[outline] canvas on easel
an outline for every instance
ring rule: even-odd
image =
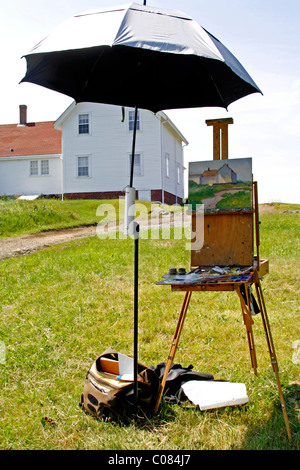
[[[252,158],[242,158],[240,159],[212,160],[189,163],[189,192],[188,199],[193,211],[192,216],[192,233],[196,233],[196,229],[200,226],[204,233],[204,238],[195,236],[191,251],[191,266],[209,266],[213,265],[226,266],[240,265],[245,266],[253,265],[253,191]],[[198,224],[197,217],[203,217],[197,214],[197,205],[203,205],[204,212],[204,227]]]

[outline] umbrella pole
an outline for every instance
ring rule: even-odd
[[[135,237],[134,260],[134,404],[135,410],[137,410],[138,402],[138,382],[137,378],[138,374],[138,273],[139,261],[138,257],[139,251],[139,224],[135,222],[134,239]],[[138,109],[136,105],[135,108],[134,127],[133,131],[132,152],[131,162],[130,183],[130,187],[133,187],[134,161],[135,157],[135,149],[136,135],[137,123]]]
[[[138,373],[138,278],[139,258],[138,260],[139,252],[139,224],[135,223],[135,251],[134,249],[135,254],[134,275],[134,404],[136,411],[138,406],[138,379],[137,381]]]
[[[130,187],[133,187],[133,178],[134,168],[135,150],[136,135],[137,123],[138,109],[136,105],[135,107],[134,126],[133,132],[132,151],[131,165],[130,178]]]

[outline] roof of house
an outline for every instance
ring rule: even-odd
[[[229,164],[224,164],[218,169],[212,170],[208,168],[208,170],[203,171],[203,175],[204,177],[215,176],[225,167],[227,167],[232,173],[236,173],[227,165]]]
[[[55,129],[53,120],[48,122],[27,123],[26,125],[8,124],[0,125],[0,157],[5,157],[33,155],[38,155],[61,154],[62,150],[61,133],[59,130]]]
[[[205,177],[212,176],[216,176],[218,174],[219,170],[213,170],[207,169],[209,170],[205,170],[203,173],[204,178]]]

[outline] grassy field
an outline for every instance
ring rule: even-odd
[[[117,220],[123,220],[124,208],[124,199],[94,200],[66,200],[62,201],[57,199],[39,199],[32,201],[10,199],[6,198],[0,197],[0,240],[12,237],[28,234],[33,234],[41,232],[99,224]],[[146,213],[156,207],[160,207],[171,212],[179,211],[179,207],[159,204],[147,202],[143,202],[140,210],[137,203],[137,209],[142,211],[141,216],[146,216]]]
[[[300,340],[299,303],[299,213],[282,213],[300,206],[276,205],[273,212],[261,214],[261,256],[270,260],[270,271],[262,283],[280,370],[280,377],[293,438],[291,443],[287,437],[276,384],[272,370],[260,315],[254,317],[254,334],[258,364],[258,377],[254,376],[251,370],[245,327],[242,322],[238,297],[233,293],[205,293],[193,296],[175,359],[184,366],[193,365],[195,371],[212,373],[215,378],[245,383],[249,398],[247,405],[203,412],[190,403],[171,405],[163,402],[158,415],[141,422],[122,426],[99,422],[84,414],[78,405],[87,370],[98,355],[110,346],[125,354],[133,354],[133,240],[101,240],[96,236],[56,246],[26,256],[0,261],[0,310],[1,314],[0,339],[2,346],[0,410],[0,449],[19,449],[71,450],[75,449],[144,450],[280,450],[300,449],[300,404],[299,355],[295,347]],[[170,266],[189,267],[190,252],[185,249],[186,240],[140,240],[139,325],[139,360],[149,366],[166,360],[183,297],[182,293],[171,293],[169,287],[154,285]],[[65,212],[79,214],[76,223],[96,219],[92,201],[89,210],[81,204],[82,215],[73,201]],[[53,228],[52,222],[46,226]]]
[[[109,203],[113,205],[117,216],[119,216],[119,202],[116,200],[106,200],[102,201],[96,200],[67,200],[63,201],[56,199],[40,199],[33,201],[6,199],[0,199],[0,239],[4,239],[13,236],[36,233],[51,230],[97,224],[99,221],[99,216],[97,216],[97,208],[101,205]]]

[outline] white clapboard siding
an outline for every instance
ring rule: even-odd
[[[81,103],[77,105],[71,105],[56,122],[55,127],[62,130],[64,179],[63,186],[65,193],[103,192],[110,191],[121,191],[129,184],[130,174],[129,157],[132,151],[132,133],[129,129],[129,113],[132,109],[125,108],[125,118],[122,122],[122,107],[88,103]],[[149,191],[145,195],[152,190],[164,190],[183,198],[183,154],[182,141],[167,120],[166,115],[157,114],[144,110],[139,110],[140,120],[140,128],[137,132],[136,139],[135,152],[141,156],[141,174],[134,176],[133,184],[136,189],[142,191]],[[89,156],[89,175],[79,177],[77,173],[77,159],[81,156]],[[89,114],[89,135],[78,133],[78,118],[79,114]],[[170,154],[170,175],[166,179],[165,172],[165,153]],[[180,165],[182,183],[177,185],[177,164]]]
[[[178,141],[170,130],[169,126],[163,126],[163,158],[164,162],[163,175],[163,189],[168,192],[183,199],[184,195],[184,182],[183,173],[184,169],[183,160],[183,154],[182,145],[181,141]],[[169,171],[167,176],[166,169],[166,156],[170,157],[169,158]],[[178,181],[178,177],[177,170],[179,167],[179,184]]]
[[[9,196],[13,195],[50,194],[59,194],[62,192],[61,169],[61,155],[41,155],[43,156],[33,155],[35,156],[2,157],[0,161],[1,166],[0,177],[0,194]],[[49,160],[49,174],[42,176],[40,173],[41,160]],[[30,176],[30,161],[37,161],[38,163],[39,175]]]

